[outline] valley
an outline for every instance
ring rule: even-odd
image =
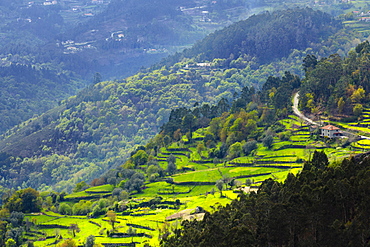
[[[0,246],[315,246],[360,246],[368,236],[368,197],[370,160],[367,153],[370,148],[369,28],[366,23],[370,6],[362,1],[341,2],[275,1],[179,1],[162,0],[143,2],[130,0],[94,1],[53,1],[13,2],[5,0],[0,5],[1,14],[7,12],[9,18],[1,24],[0,110],[2,114],[0,121]],[[333,138],[321,128],[333,124],[338,136]],[[24,36],[17,40],[15,30]]]

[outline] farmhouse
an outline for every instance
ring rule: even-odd
[[[320,128],[321,130],[321,136],[327,137],[330,138],[338,137],[342,136],[342,133],[338,127],[331,125],[327,125],[325,126]]]

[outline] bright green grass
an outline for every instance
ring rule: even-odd
[[[352,143],[351,146],[358,148],[360,148],[364,150],[370,149],[370,146],[366,145],[363,145],[357,142],[358,143]]]
[[[272,155],[279,156],[295,155],[298,157],[305,157],[306,155],[306,151],[305,149],[293,148],[289,148],[281,150],[276,151],[267,149],[266,148],[262,148],[257,150],[257,155],[262,156],[274,156]]]
[[[216,169],[212,169],[201,171],[187,172],[189,173],[174,175],[173,177],[175,182],[215,182],[220,179],[224,176],[235,177],[237,176],[256,175],[263,173],[275,172],[281,170],[277,168],[254,167],[236,167],[238,168],[230,167],[223,167]]]
[[[266,175],[250,178],[253,182],[253,185],[258,185],[265,180],[271,178],[280,182],[286,181],[285,180],[286,178],[289,173],[297,174],[297,173],[301,171],[301,168],[292,168],[292,169],[276,172],[272,174],[268,175]],[[240,178],[242,179],[236,179],[241,183],[245,183],[247,178]]]
[[[186,182],[190,181],[195,182],[215,182],[222,177],[220,173],[217,168],[213,168],[211,169],[199,171],[194,171],[182,174],[178,174],[173,176],[175,182]]]
[[[158,194],[158,192],[171,192],[175,191],[176,193],[181,192],[188,192],[191,188],[192,190],[193,186],[185,186],[173,185],[166,182],[154,182],[156,183],[151,183],[146,185],[145,188],[142,193],[132,195],[136,198],[151,197],[155,197],[159,195],[159,196],[169,198],[175,198],[180,196],[182,195],[172,194],[174,195],[169,194],[161,195],[163,194]]]
[[[100,192],[104,193],[105,192],[109,192],[113,191],[114,187],[113,185],[107,184],[105,185],[98,186],[92,187],[91,187],[85,190],[85,192]]]
[[[293,143],[290,141],[281,141],[279,142],[275,142],[273,145],[273,149],[278,149],[282,148],[282,147],[287,145],[291,145]]]
[[[365,134],[370,134],[370,129],[368,128],[363,127],[359,127],[348,124],[337,122],[332,122],[342,127],[343,128],[349,129],[352,130],[361,132]]]
[[[159,236],[158,228],[162,227],[166,217],[187,208],[196,208],[197,206],[201,206],[206,210],[212,212],[219,206],[223,206],[230,202],[230,199],[235,199],[237,195],[236,195],[230,191],[227,191],[222,193],[228,196],[220,198],[217,192],[213,195],[209,194],[210,195],[191,196],[181,199],[182,205],[179,210],[169,209],[161,209],[151,210],[147,208],[141,209],[144,213],[155,213],[155,215],[147,215],[138,217],[132,216],[118,216],[117,220],[121,222],[115,224],[117,232],[126,232],[128,229],[127,223],[135,224],[149,227],[156,230],[152,231],[143,229],[135,228],[137,233],[141,233],[142,232],[150,235],[154,238],[108,238],[104,235],[99,235],[99,231],[103,229],[111,229],[110,223],[103,221],[102,217],[100,218],[90,219],[86,217],[82,217],[78,220],[78,224],[81,231],[75,238],[76,242],[82,245],[85,239],[90,235],[96,236],[95,243],[128,243],[132,241],[141,242],[138,246],[143,246],[145,242],[155,246],[159,246],[158,234]],[[68,225],[74,223],[77,219],[65,217],[66,218],[61,218],[54,222],[55,224]],[[35,246],[45,246],[55,240],[53,238],[45,241],[39,241],[35,242]],[[64,238],[72,237],[67,230],[62,229],[60,232]],[[48,236],[54,236],[56,229],[48,229],[44,231]],[[89,219],[102,225],[101,228],[89,222]],[[167,224],[174,225],[179,224],[179,222],[174,221]],[[36,218],[40,216],[31,216]]]
[[[80,191],[82,192],[78,192],[70,194],[64,197],[67,199],[73,198],[84,197],[89,197],[92,195],[87,193],[84,191]]]
[[[370,146],[370,140],[364,139],[363,140],[359,140],[357,143],[364,146]]]
[[[43,223],[48,222],[57,218],[57,217],[45,215],[36,215],[28,214],[27,213],[26,218],[32,219],[30,218],[34,218],[37,219],[37,222],[35,223],[39,224]]]
[[[233,163],[252,163],[254,161],[254,157],[250,156],[246,156],[242,157],[235,158],[229,162]]]
[[[310,137],[309,135],[294,135],[296,136],[292,136],[289,138],[293,141],[308,141]]]
[[[284,161],[286,161],[293,162],[297,160],[297,156],[293,155],[295,156],[292,156],[278,157],[270,156],[266,157],[266,155],[264,158],[257,160],[257,162],[260,161],[271,161],[271,163],[278,163]]]

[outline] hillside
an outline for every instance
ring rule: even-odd
[[[171,108],[190,107],[197,103],[207,102],[216,103],[224,98],[230,101],[243,87],[253,85],[258,89],[269,75],[280,75],[286,70],[300,71],[299,67],[305,54],[315,51],[311,47],[306,51],[294,50],[291,56],[271,64],[258,65],[255,60],[246,54],[232,59],[215,59],[208,64],[197,63],[193,60],[185,60],[168,67],[145,71],[121,81],[109,81],[98,83],[87,88],[77,95],[63,102],[61,106],[39,117],[28,121],[6,133],[0,143],[1,151],[20,158],[11,166],[29,170],[29,177],[19,176],[14,176],[5,171],[6,176],[3,186],[14,184],[46,189],[49,185],[58,190],[71,188],[76,182],[83,180],[90,180],[95,176],[104,172],[110,168],[119,166],[123,163],[134,146],[138,144],[144,144],[158,132],[160,126],[165,123]],[[323,40],[321,44],[326,44],[326,51],[343,49],[343,46]],[[294,15],[289,9],[282,18],[293,22],[294,18],[300,19],[299,15]],[[310,9],[295,10],[303,14],[316,16],[317,12]],[[295,33],[303,27],[290,25],[287,32]],[[320,48],[320,53],[324,51],[319,42],[312,47]],[[229,29],[239,33],[241,29],[233,27]],[[324,28],[321,32],[326,33],[327,27],[323,25],[317,25]],[[272,21],[266,18],[266,25],[272,25]],[[222,40],[230,42],[230,46],[234,47],[233,40]],[[276,16],[275,20],[280,24],[281,19]],[[48,169],[49,160],[53,160]],[[322,18],[323,23],[328,19]],[[340,31],[337,35],[344,35]],[[242,27],[244,22],[239,23]]]
[[[312,161],[307,163],[300,174],[296,176],[290,174],[283,184],[270,179],[265,181],[259,189],[258,193],[252,193],[248,196],[243,196],[212,214],[206,214],[202,221],[183,221],[181,229],[177,230],[162,242],[163,246],[244,246],[248,244],[252,246],[279,246],[293,244],[297,246],[312,246],[316,245],[337,246],[364,246],[363,238],[368,238],[368,214],[369,206],[367,196],[367,188],[369,180],[366,175],[369,169],[369,154],[358,156],[345,160],[340,164],[327,167],[327,160],[324,153],[316,152],[313,157]]]
[[[159,0],[149,4],[145,2],[111,0],[91,1],[80,0],[72,1],[24,1],[4,1],[0,2],[0,85],[2,101],[0,105],[0,110],[3,117],[0,121],[0,134],[33,116],[39,115],[57,105],[59,101],[75,94],[82,88],[101,79],[126,77],[135,73],[142,67],[151,65],[172,52],[190,45],[210,32],[240,18],[248,14],[249,8],[239,1],[222,7],[217,3],[211,6],[205,1],[194,2],[189,0],[175,1]],[[202,16],[202,11],[209,11],[207,22]],[[239,10],[229,12],[230,9]]]
[[[55,245],[60,246],[93,243],[108,246],[115,245],[158,246],[160,242],[164,246],[230,246],[245,246],[246,242],[259,246],[276,245],[293,241],[298,245],[332,242],[344,243],[360,240],[353,232],[365,233],[360,226],[348,224],[348,219],[366,227],[366,206],[363,177],[368,169],[368,157],[363,159],[359,153],[370,149],[368,140],[355,141],[351,138],[327,139],[301,121],[298,117],[290,114],[291,96],[301,85],[301,80],[287,71],[283,77],[270,77],[259,92],[244,86],[240,95],[229,104],[223,99],[216,105],[202,104],[190,109],[181,108],[171,111],[169,119],[162,127],[160,132],[144,146],[137,147],[130,155],[129,159],[121,165],[96,178],[89,185],[84,181],[74,184],[73,193],[51,191],[39,192],[29,188],[14,192],[3,190],[3,206],[1,212],[2,226],[8,230],[0,233],[0,245],[12,238],[18,244],[32,242],[33,246]],[[62,167],[69,163],[67,157],[62,161],[56,156],[44,162],[49,164],[42,169],[46,173],[55,162]],[[1,156],[3,167],[12,158]],[[64,175],[53,170],[51,176]],[[342,159],[349,156],[354,157],[342,163]],[[305,238],[313,233],[317,238]],[[282,224],[282,228],[277,228],[275,224]],[[313,228],[305,228],[301,225],[309,225]],[[342,237],[332,240],[337,234]],[[344,226],[349,227],[349,233]]]
[[[233,1],[169,1],[161,0],[149,4],[135,1],[111,0],[87,1],[83,0],[69,1],[9,1],[5,0],[0,2],[0,67],[7,71],[11,65],[31,67],[37,71],[38,81],[47,81],[45,85],[11,74],[7,77],[2,77],[1,90],[8,102],[0,104],[0,110],[4,119],[0,119],[0,134],[14,126],[55,106],[60,100],[77,93],[79,89],[93,82],[98,78],[123,78],[135,73],[141,68],[151,66],[162,58],[188,47],[207,34],[252,15],[268,10],[283,9],[308,6],[328,12],[335,16],[342,14],[340,18],[349,26],[364,33],[368,30],[366,22],[366,7],[359,1],[351,1],[351,3],[338,3],[327,1],[318,5],[306,0],[292,1],[281,4],[277,1],[247,1],[243,0]],[[223,54],[212,54],[213,35],[207,40],[180,56],[189,58],[197,56],[204,50],[200,60],[212,60],[215,55],[227,58],[229,53],[238,58],[240,48],[259,61],[273,60],[271,47],[262,50],[258,47],[253,47],[253,42],[261,43],[270,38],[262,35],[252,35],[242,43],[229,50],[219,44]],[[275,35],[273,39],[279,42],[280,55],[288,55],[290,47],[283,47],[286,42],[295,42],[294,37],[286,34],[282,28],[279,36]],[[303,43],[308,39],[303,34],[310,32],[314,39],[319,38],[313,29],[307,31],[307,27],[301,28],[306,32],[296,34]],[[165,64],[171,65],[182,60],[176,56],[171,59],[167,59]],[[269,34],[276,26],[259,27]],[[227,33],[217,33],[220,39],[229,38]],[[31,86],[36,92],[31,97],[28,92]],[[339,55],[345,55],[347,49],[341,49]],[[322,17],[316,16],[311,23],[316,26],[315,20]],[[56,90],[50,90],[51,85],[57,85]],[[45,69],[49,75],[43,76]],[[281,37],[290,37],[284,41]],[[260,57],[256,56],[256,48]],[[323,56],[331,53],[319,54]],[[236,34],[235,38],[241,39]],[[13,102],[17,102],[15,107]]]
[[[165,122],[170,113],[170,108],[189,107],[197,103],[207,102],[216,103],[223,98],[231,100],[235,93],[239,93],[243,87],[254,85],[257,89],[267,79],[267,75],[278,75],[286,70],[299,71],[299,65],[307,52],[313,52],[312,48],[306,51],[293,50],[293,55],[271,64],[259,65],[248,54],[232,59],[215,59],[209,64],[199,64],[193,60],[185,60],[172,66],[139,73],[122,81],[110,81],[98,83],[89,87],[77,95],[63,102],[61,106],[39,117],[24,123],[5,134],[0,144],[1,151],[16,157],[22,157],[11,166],[30,170],[30,177],[14,176],[5,172],[7,180],[2,185],[7,186],[14,184],[38,188],[58,184],[55,189],[60,190],[70,188],[77,182],[83,180],[88,180],[110,168],[119,166],[123,163],[134,146],[138,144],[145,144],[147,140],[158,132],[158,128]],[[289,9],[284,16],[285,20],[293,22],[294,18],[300,19],[299,15],[294,15]],[[336,51],[344,48],[324,40],[328,52],[332,49]],[[298,10],[301,14],[314,16],[318,13],[310,9]],[[294,34],[301,28],[298,24],[287,30]],[[319,25],[324,33],[328,28],[324,25]],[[232,27],[229,32],[244,30]],[[270,19],[265,18],[268,26],[273,24]],[[234,47],[233,40],[222,40],[230,42],[230,46]],[[318,43],[312,47],[317,46],[322,53],[322,47]],[[49,160],[53,160],[50,167],[46,168]],[[276,22],[281,23],[281,19],[276,17]],[[323,23],[328,19],[322,18]],[[343,35],[342,31],[337,35]],[[243,26],[244,22],[238,23]]]
[[[162,244],[178,244],[176,238],[168,237],[174,233],[179,234],[179,222],[183,220],[203,219],[206,225],[210,217],[215,217],[229,208],[217,208],[231,202],[232,207],[237,203],[246,207],[245,198],[232,202],[240,193],[255,191],[260,187],[259,195],[272,186],[274,191],[283,186],[282,182],[288,175],[288,181],[296,180],[295,175],[303,169],[302,173],[316,169],[324,169],[330,159],[333,167],[338,166],[336,160],[359,152],[346,145],[347,139],[327,140],[321,138],[295,116],[288,114],[291,93],[301,84],[299,78],[287,73],[281,78],[271,76],[262,91],[258,92],[248,88],[244,88],[241,95],[228,105],[223,102],[211,106],[206,104],[190,109],[182,108],[172,111],[169,122],[164,125],[160,134],[156,135],[147,145],[138,147],[124,164],[93,180],[90,185],[83,181],[74,185],[73,193],[67,194],[53,191],[39,192],[29,188],[10,193],[3,193],[2,225],[7,228],[12,225],[12,230],[3,231],[0,235],[0,245],[11,238],[17,243],[31,242],[35,246],[43,246],[53,244],[62,246],[68,242],[73,246],[87,242],[92,242],[106,246],[115,245],[157,246],[162,239]],[[265,95],[275,87],[284,92],[282,96],[275,96],[278,101],[265,99]],[[245,240],[231,234],[235,245]],[[315,182],[310,175],[302,181]],[[197,241],[195,235],[188,241]],[[291,193],[284,190],[286,198]],[[184,232],[184,242],[189,235]],[[207,241],[206,246],[216,245]],[[261,225],[259,229],[265,229],[266,225]],[[309,160],[314,154],[311,162],[303,163]],[[226,216],[222,222],[228,222]],[[256,194],[251,194],[252,201]],[[228,225],[223,231],[228,231]],[[185,226],[184,231],[190,230]],[[221,239],[218,243],[223,246]]]
[[[175,60],[180,60],[184,57],[197,57],[201,60],[211,61],[216,58],[225,59],[231,57],[237,57],[241,54],[245,54],[256,58],[257,62],[266,63],[282,57],[288,56],[292,48],[300,50],[304,50],[312,43],[318,43],[334,33],[341,28],[341,23],[333,20],[331,16],[319,11],[312,12],[301,9],[291,9],[258,15],[254,15],[244,21],[239,22],[232,25],[226,29],[221,30],[209,35],[201,41],[196,43],[192,48],[186,50],[182,53],[169,58],[170,61]]]

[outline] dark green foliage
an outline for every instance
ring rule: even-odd
[[[21,190],[17,191],[5,202],[4,207],[8,209],[11,212],[15,211],[27,213],[34,212],[40,212],[41,208],[41,202],[39,196],[39,192],[31,188]]]
[[[317,42],[323,35],[328,35],[332,34],[341,27],[340,22],[336,21],[327,14],[307,8],[303,9],[294,9],[274,12],[272,13],[267,12],[259,15],[254,15],[246,20],[241,21],[232,25],[226,29],[218,31],[210,35],[203,40],[195,44],[193,48],[187,50],[182,54],[178,54],[168,60],[171,61],[181,56],[188,57],[194,57],[199,55],[200,59],[211,61],[216,58],[222,58],[227,59],[231,56],[237,57],[241,54],[245,53],[256,58],[262,62],[268,62],[278,57],[287,56],[292,49],[304,49],[310,45],[310,42]],[[323,22],[331,23],[324,27]]]
[[[304,166],[304,170],[309,170],[313,168],[316,169],[323,169],[327,167],[329,163],[327,155],[323,152],[325,151],[317,152],[319,151],[314,151],[311,161],[306,162]]]
[[[181,229],[175,230],[172,234],[162,240],[162,246],[299,246],[367,246],[367,242],[363,240],[370,238],[369,227],[369,200],[367,194],[370,187],[370,181],[369,177],[370,163],[369,154],[360,156],[345,160],[339,165],[335,167],[323,167],[319,169],[304,170],[296,176],[289,174],[284,184],[268,179],[260,187],[258,193],[253,193],[249,195],[242,195],[236,200],[212,214],[206,214],[204,221],[183,221]],[[325,163],[323,155],[317,152],[315,159],[321,160]]]
[[[314,111],[313,104],[317,107],[323,107],[331,114],[342,114],[351,115],[355,114],[360,115],[364,104],[368,103],[369,99],[365,96],[370,90],[369,83],[370,74],[368,70],[369,64],[367,57],[369,53],[369,44],[367,40],[366,42],[360,44],[353,50],[349,52],[347,57],[342,58],[337,54],[335,54],[317,61],[315,57],[307,56],[305,60],[304,66],[307,67],[306,72],[306,78],[302,84],[301,91],[302,98],[300,102],[301,109],[308,111]]]
[[[84,247],[93,247],[95,242],[95,237],[92,235],[91,235],[87,237],[85,242]]]
[[[315,68],[318,62],[318,61],[315,55],[312,55],[308,54],[303,60],[303,67],[306,73],[307,72]]]
[[[54,107],[57,106],[58,101],[68,97],[79,89],[84,86],[83,82],[77,78],[73,78],[65,72],[61,73],[56,70],[46,69],[37,69],[31,66],[10,64],[10,66],[0,66],[0,86],[1,90],[0,97],[0,110],[2,117],[0,120],[0,134],[11,128],[32,117],[36,114],[41,114]],[[50,119],[45,118],[43,124],[34,129],[39,130],[42,126],[46,126],[50,123]]]
[[[244,154],[248,156],[253,150],[257,149],[257,142],[254,140],[246,142],[243,146],[242,146]]]
[[[175,173],[177,169],[175,162],[176,164],[176,157],[171,154],[167,159],[167,164],[168,162],[167,168],[166,170],[169,175],[171,175]]]
[[[126,190],[131,191],[129,192],[134,191],[141,192],[142,188],[143,184],[144,186],[145,179],[144,175],[141,173],[136,173],[132,175],[130,179],[126,182],[125,186]]]
[[[288,108],[291,104],[291,91],[300,87],[301,82],[298,76],[292,74],[286,71],[283,77],[281,78],[270,76],[267,80],[265,84],[264,84],[260,93],[263,101],[272,105],[275,109],[279,109]]]
[[[191,131],[201,127],[207,127],[212,118],[219,117],[223,118],[212,123],[210,133],[215,138],[204,146],[215,147],[218,140],[227,144],[226,151],[235,141],[242,142],[251,139],[257,139],[260,134],[258,128],[272,123],[278,118],[288,114],[291,91],[298,86],[300,82],[297,77],[287,73],[280,79],[271,79],[277,87],[267,87],[262,96],[255,95],[253,84],[257,89],[265,81],[266,75],[276,74],[283,68],[291,68],[299,72],[300,57],[306,55],[306,51],[295,50],[293,55],[282,61],[259,67],[254,57],[243,54],[230,54],[226,60],[217,58],[210,62],[210,66],[200,66],[195,62],[198,58],[184,60],[175,64],[141,72],[124,80],[97,83],[83,90],[79,94],[64,101],[59,106],[43,116],[28,121],[8,132],[0,141],[0,150],[16,157],[6,161],[11,163],[12,169],[0,167],[0,173],[5,179],[0,181],[1,185],[5,187],[30,186],[41,189],[50,189],[49,185],[56,191],[72,191],[75,181],[90,181],[111,168],[126,164],[125,168],[138,168],[145,169],[146,158],[144,153],[125,164],[129,154],[139,145],[143,145],[159,131],[159,127],[163,125],[161,134],[155,138],[149,151],[145,150],[147,156],[158,153],[160,148],[170,144],[172,140],[180,140],[186,133],[191,140]],[[325,18],[316,18],[319,13],[311,10],[298,10],[297,23],[305,16],[310,24],[310,20],[320,20],[322,25],[314,26],[326,34],[328,24]],[[103,177],[99,181],[95,180],[94,185],[109,183],[115,185],[121,182],[119,176]],[[269,19],[254,16],[250,22],[258,19],[259,25],[269,25]],[[339,47],[328,41],[323,49],[325,53],[331,49],[337,51]],[[226,157],[227,152],[215,149],[212,158]],[[231,115],[222,117],[223,113],[231,107],[233,108]],[[234,47],[233,40],[223,39],[230,47]],[[220,67],[226,61],[232,68]],[[240,99],[231,104],[234,97],[238,97],[240,92]],[[286,12],[290,19],[293,9]],[[260,105],[267,102],[269,107]],[[163,126],[169,116],[170,120]],[[280,22],[285,24],[287,20]]]
[[[274,136],[268,135],[263,139],[263,145],[269,149],[272,147],[273,141],[274,140],[273,137]]]
[[[22,225],[24,218],[24,214],[22,212],[18,212],[14,211],[13,212],[12,211],[8,220],[10,224],[11,222],[12,227],[15,228],[22,226]]]

